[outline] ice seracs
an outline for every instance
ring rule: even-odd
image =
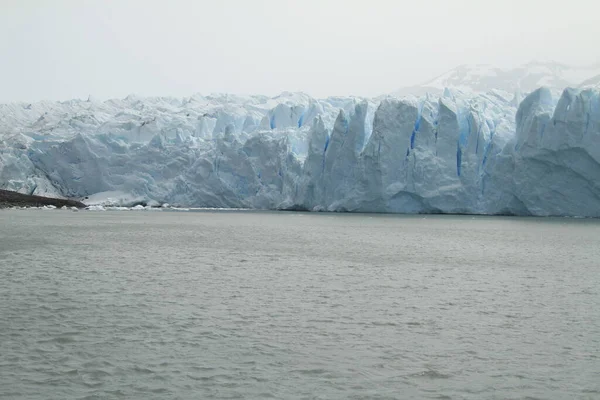
[[[22,103],[0,105],[0,187],[28,193],[80,198],[93,210],[140,208],[197,207],[420,213],[455,213],[539,215],[600,216],[600,95],[595,88],[555,90],[544,88],[516,95],[497,90],[477,94],[448,88],[439,96],[370,99],[333,97],[318,100],[301,93],[286,93],[273,98],[262,96],[198,95],[183,99],[129,97],[123,100]]]

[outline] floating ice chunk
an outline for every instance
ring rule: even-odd
[[[101,205],[91,205],[87,207],[86,206],[86,210],[93,211],[105,211],[105,208]]]

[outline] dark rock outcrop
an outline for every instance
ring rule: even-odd
[[[61,199],[30,195],[23,194],[16,192],[0,189],[0,208],[15,207],[38,207],[51,205],[59,208],[64,206],[82,208],[87,207],[82,203],[75,200]]]

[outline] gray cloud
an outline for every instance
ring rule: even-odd
[[[600,9],[597,0],[572,0],[567,3],[556,0],[475,0],[421,1],[381,0],[359,1],[320,0],[126,1],[79,1],[75,0],[33,1],[4,0],[0,6],[0,101],[85,98],[90,94],[100,98],[122,97],[128,94],[185,96],[194,93],[226,92],[275,94],[285,90],[307,92],[315,96],[340,95],[376,95],[423,81],[462,63],[488,63],[504,66],[520,65],[533,59],[553,60],[575,65],[600,62],[600,52],[597,46],[600,29],[597,19]]]

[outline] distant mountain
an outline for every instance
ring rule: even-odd
[[[588,79],[581,83],[580,87],[583,88],[591,88],[600,89],[600,74]]]
[[[575,67],[553,62],[539,62],[535,61],[512,69],[499,68],[488,65],[461,65],[433,79],[418,85],[399,89],[391,94],[401,96],[410,94],[421,95],[426,93],[439,94],[447,87],[469,92],[487,92],[491,90],[501,90],[511,93],[519,91],[525,93],[530,92],[542,86],[553,88],[562,89],[566,87],[593,86],[600,83],[600,64],[582,67]]]

